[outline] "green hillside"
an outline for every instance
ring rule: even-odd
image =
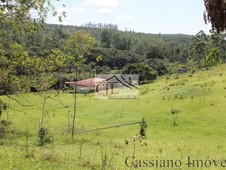
[[[126,146],[125,139],[130,140],[134,135],[138,134],[140,129],[139,125],[133,125],[109,129],[87,133],[76,134],[73,141],[67,125],[71,125],[73,108],[73,94],[66,92],[57,95],[57,91],[38,93],[34,93],[11,95],[10,98],[2,95],[0,98],[7,102],[11,109],[7,110],[1,115],[1,122],[8,119],[12,124],[7,126],[5,134],[1,132],[0,169],[74,169],[131,169],[124,163],[131,164],[132,158],[135,149],[135,155],[134,164],[141,169],[147,169],[149,165],[154,169],[178,169],[177,165],[181,162],[180,169],[189,169],[186,164],[188,157],[204,161],[210,160],[212,169],[221,169],[224,164],[220,161],[225,159],[226,152],[224,132],[226,128],[225,122],[226,118],[225,112],[226,108],[225,102],[226,96],[226,64],[214,67],[207,70],[201,70],[194,73],[178,74],[162,77],[152,83],[140,86],[140,94],[138,99],[98,100],[94,99],[94,94],[82,95],[78,95],[76,122],[76,132],[105,127],[121,124],[140,121],[144,118],[148,124],[146,132],[147,139],[144,139],[148,146],[140,146],[139,141],[135,145],[130,143]],[[38,131],[44,105],[44,127],[48,127],[51,143],[41,147],[37,145],[39,144]],[[194,169],[208,169],[206,165],[196,162],[189,168]],[[170,160],[174,161],[173,166],[166,167],[161,161]],[[150,160],[155,160],[159,161],[158,168],[156,161],[152,167]],[[50,96],[46,99],[45,106],[43,103],[45,96]],[[33,106],[22,106],[20,104]],[[216,161],[221,162],[216,164]]]

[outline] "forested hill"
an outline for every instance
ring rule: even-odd
[[[63,49],[66,42],[70,35],[79,30],[81,30],[95,37],[98,43],[98,48],[117,50],[131,52],[129,53],[154,58],[170,58],[178,60],[179,59],[183,60],[189,56],[186,54],[191,46],[195,36],[190,35],[176,34],[153,34],[137,33],[133,31],[120,31],[116,29],[114,25],[98,28],[94,26],[82,26],[82,27],[66,25],[67,26],[62,25],[46,24],[43,29],[42,26],[35,32],[24,33],[20,31],[18,32],[12,31],[5,26],[4,31],[1,31],[1,38],[0,43],[5,47],[11,43],[16,42],[24,47],[31,52],[33,52],[39,56],[43,54],[44,51],[55,48]]]
[[[116,29],[114,25],[109,24],[110,26],[98,28],[98,26],[92,25],[88,25],[80,27],[74,26],[52,25],[47,25],[47,28],[56,34],[61,36],[60,39],[64,38],[79,30],[82,30],[96,38],[99,47],[104,49],[106,49],[100,52],[109,56],[113,53],[117,59],[117,54],[115,53],[120,53],[120,51],[124,51],[130,52],[126,58],[132,55],[133,61],[127,61],[130,63],[135,61],[140,58],[161,58],[159,59],[167,58],[173,61],[178,60],[184,63],[189,56],[188,54],[193,41],[195,36],[190,35],[178,34],[155,34],[137,33],[133,31],[120,31]],[[108,64],[105,63],[103,64],[112,67],[117,67],[122,68],[125,64],[122,60],[122,63],[118,65],[108,63]],[[59,48],[62,44],[60,42]]]
[[[133,38],[137,37],[138,38],[145,38],[143,37],[152,38],[156,39],[155,38],[173,42],[176,43],[191,43],[192,39],[195,35],[191,35],[181,34],[180,33],[176,34],[160,34],[162,33],[156,34],[144,33],[136,32],[133,30],[128,30],[122,31],[118,30],[114,27],[104,27],[86,26],[81,26],[63,25],[51,24],[47,24],[47,27],[53,30],[57,29],[62,31],[70,35],[71,34],[78,30],[83,30],[88,33],[95,37],[97,40],[101,40],[101,35],[104,30],[109,30],[110,32],[114,32],[121,35],[128,34]]]
[[[155,46],[159,46],[163,48],[164,48],[165,52],[169,50],[168,48],[174,46],[179,48],[183,48],[187,47],[191,45],[194,39],[195,35],[175,34],[152,34],[135,32],[131,30],[120,31],[115,28],[114,24],[111,28],[111,26],[107,27],[89,26],[80,26],[82,27],[67,25],[62,25],[48,24],[47,27],[48,29],[58,33],[60,34],[63,33],[69,35],[79,30],[82,30],[87,33],[95,37],[99,43],[100,46],[104,48],[114,48],[118,50],[123,50],[135,52],[135,53],[140,54],[140,53],[145,54],[149,47]]]
[[[113,73],[140,74],[140,83],[146,83],[154,80],[159,76],[172,73],[181,69],[192,69],[212,66],[225,62],[225,55],[226,47],[224,37],[218,34],[210,36],[201,31],[194,35],[172,34],[155,34],[137,33],[131,30],[119,31],[116,25],[109,24],[107,25],[86,25],[81,27],[73,26],[55,25],[51,24],[39,25],[35,27],[36,31],[13,30],[7,24],[1,25],[0,32],[0,64],[1,68],[5,74],[0,75],[1,80],[0,85],[3,88],[7,87],[11,80],[17,79],[23,81],[30,76],[36,74],[37,78],[33,84],[37,88],[41,88],[43,84],[37,85],[37,82],[42,82],[41,78],[48,80],[48,75],[51,83],[48,83],[48,87],[58,88],[63,86],[64,82],[74,79],[75,63],[75,58],[77,54],[73,50],[76,46],[68,51],[67,46],[73,44],[67,44],[72,35],[75,35],[74,41],[80,42],[75,39],[80,37],[82,42],[87,35],[91,35],[96,45],[92,50],[88,50],[88,54],[84,51],[82,55],[84,59],[79,71],[79,79],[90,77],[95,73],[104,73],[102,74]],[[10,75],[10,79],[8,79],[7,75]]]
[[[189,56],[189,51],[192,44],[195,36],[190,35],[176,34],[169,35],[165,34],[153,34],[137,33],[133,31],[120,31],[112,27],[103,28],[87,27],[89,26],[84,27],[57,25],[53,25],[49,24],[44,27],[44,29],[40,28],[35,32],[25,36],[13,34],[11,38],[6,38],[8,39],[15,40],[21,44],[27,49],[31,52],[38,56],[42,56],[46,54],[44,52],[54,48],[63,50],[65,43],[70,36],[70,35],[79,30],[81,30],[91,35],[96,38],[98,44],[98,48],[93,56],[99,55],[103,55],[103,61],[98,63],[99,66],[107,66],[113,69],[121,69],[128,63],[135,63],[139,61],[143,61],[146,59],[152,59],[156,58],[161,59],[169,59],[170,62],[178,61],[184,64]]]

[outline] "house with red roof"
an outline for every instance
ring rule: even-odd
[[[98,82],[102,82],[106,80],[99,78],[89,78],[87,79],[76,81],[65,82],[65,84],[72,86],[78,85],[77,86],[77,92],[82,93],[86,93],[84,94],[88,93],[96,91],[95,90],[95,84]]]

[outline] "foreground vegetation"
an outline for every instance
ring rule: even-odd
[[[126,158],[135,154],[136,159],[146,160],[159,159],[185,160],[189,156],[195,159],[225,160],[226,156],[226,150],[225,146],[226,138],[224,137],[225,125],[225,99],[226,79],[225,64],[217,67],[206,70],[200,70],[195,73],[177,74],[166,76],[150,84],[140,85],[140,94],[139,99],[97,100],[94,99],[94,94],[82,95],[78,95],[77,104],[76,132],[114,125],[140,121],[144,118],[148,124],[148,128],[146,132],[147,139],[144,139],[148,146],[140,146],[139,141],[135,145],[135,153],[133,142],[126,145],[125,140],[129,140],[135,135],[139,133],[139,125],[134,125],[115,128],[87,133],[75,134],[74,140],[71,139],[70,132],[71,117],[73,110],[73,94],[54,91],[50,91],[41,93],[29,93],[25,94],[11,95],[11,99],[5,96],[1,96],[2,100],[7,101],[11,109],[6,110],[1,117],[2,125],[4,120],[8,120],[11,124],[5,126],[7,131],[1,135],[1,150],[0,169],[129,169],[125,164]],[[38,135],[42,113],[44,113],[43,126],[47,128],[49,141],[40,147],[40,135]],[[44,96],[49,96],[43,106]],[[14,100],[15,99],[20,100],[20,104]],[[212,169],[221,169],[218,166]],[[20,105],[32,105],[26,107]],[[146,169],[144,166],[139,169]],[[158,167],[157,169],[167,169]],[[201,169],[197,167],[195,169]]]

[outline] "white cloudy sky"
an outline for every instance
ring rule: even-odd
[[[205,25],[203,18],[204,7],[203,0],[60,0],[60,2],[54,2],[56,8],[60,11],[64,10],[67,14],[67,16],[64,20],[63,24],[70,25],[75,25],[80,26],[83,24],[90,22],[111,24],[117,24],[120,30],[133,30],[137,32],[154,33],[174,33],[195,34],[201,30],[204,30],[207,34],[211,26],[211,24]],[[57,19],[50,16],[47,20],[48,23],[59,23]],[[62,8],[62,4],[65,4],[66,7]]]

